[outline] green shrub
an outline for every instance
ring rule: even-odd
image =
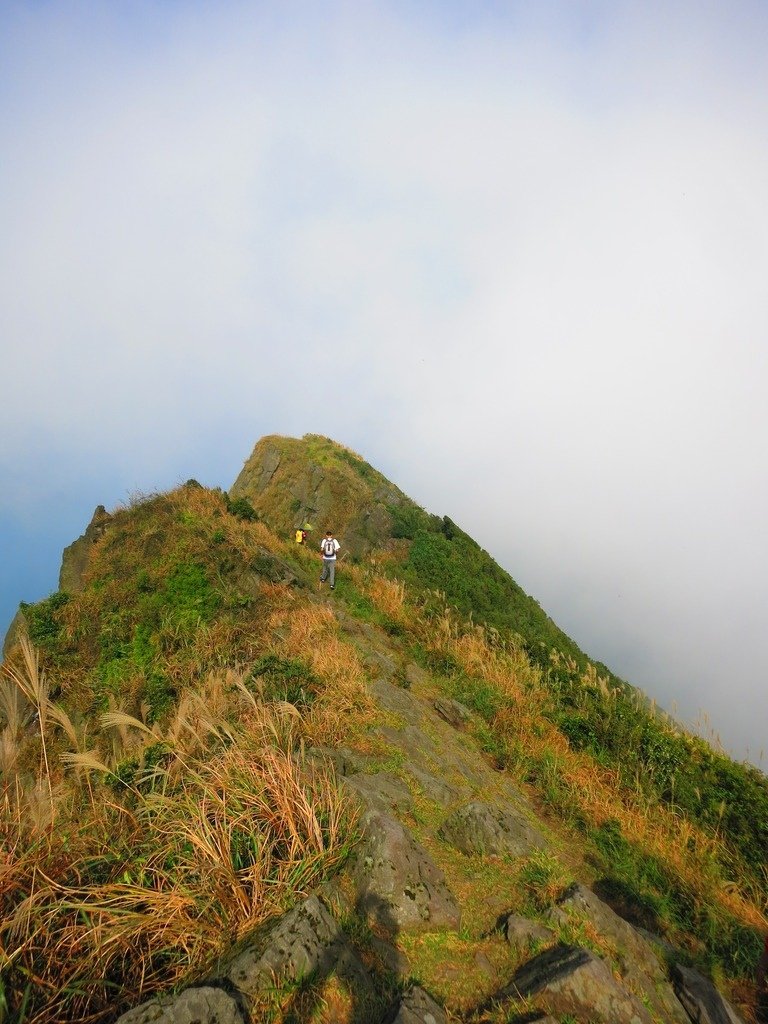
[[[299,708],[306,707],[314,701],[319,691],[320,681],[305,663],[297,659],[286,659],[270,654],[259,660],[251,669],[247,681],[251,685],[258,681],[258,689],[265,701],[285,701]]]
[[[171,612],[172,619],[176,624],[187,627],[194,626],[199,622],[209,622],[221,605],[221,599],[208,580],[206,569],[201,563],[180,563],[173,568],[166,580],[164,590],[164,604]]]
[[[258,521],[259,518],[258,514],[248,499],[243,497],[232,500],[227,499],[227,508],[230,514],[242,520],[249,521]]]
[[[61,630],[61,626],[58,615],[59,610],[69,602],[71,595],[60,591],[54,593],[42,601],[32,604],[22,602],[20,606],[26,623],[29,636],[34,645],[49,650],[55,646]]]

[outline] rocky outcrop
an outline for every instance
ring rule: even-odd
[[[358,909],[371,921],[393,934],[401,930],[459,929],[461,912],[455,898],[448,888],[443,874],[426,851],[394,817],[371,810],[363,819],[363,840],[357,854],[353,875],[356,884]]]
[[[447,843],[466,855],[506,855],[514,857],[520,857],[546,845],[543,836],[532,827],[526,818],[512,806],[494,807],[479,801],[474,801],[455,811],[440,827],[438,834]]]
[[[199,1024],[233,1024],[260,1019],[270,993],[310,992],[320,1006],[326,985],[340,984],[347,1000],[346,1024],[445,1024],[449,1015],[436,996],[446,992],[415,986],[396,999],[392,979],[419,978],[425,986],[431,982],[419,974],[418,950],[423,942],[450,950],[469,941],[460,929],[467,886],[466,869],[505,870],[505,858],[524,858],[542,849],[553,851],[548,831],[521,789],[484,759],[471,734],[472,714],[455,700],[435,696],[432,680],[414,667],[407,689],[392,682],[403,676],[404,654],[385,645],[374,626],[353,627],[342,613],[339,625],[355,643],[370,675],[369,692],[383,714],[370,728],[370,746],[310,749],[310,754],[335,771],[344,790],[358,804],[360,839],[341,876],[327,882],[282,918],[245,940],[220,968],[220,977],[172,999],[156,1000],[125,1015],[119,1024],[192,1024],[186,1009],[199,1006]],[[739,1018],[711,984],[694,972],[676,968],[674,988],[668,976],[669,951],[648,940],[586,886],[574,883],[538,921],[525,917],[490,889],[483,892],[483,941],[497,944],[491,960],[482,947],[466,960],[484,994],[460,1014],[481,1019],[492,1004],[507,1004],[509,1018],[551,1024],[566,1019],[602,1024],[738,1024]],[[290,1019],[310,1020],[299,1004]],[[389,771],[376,770],[384,747]],[[460,883],[449,885],[445,875],[458,870]],[[457,979],[463,968],[449,964]],[[452,1016],[458,1011],[446,1000]]]
[[[590,951],[575,946],[559,945],[542,953],[524,965],[501,996],[537,997],[545,1006],[548,1012],[558,1015],[572,1014],[578,1017],[603,1024],[652,1024],[652,1017],[639,1000],[614,978],[607,965]]]
[[[617,968],[623,980],[635,991],[640,993],[648,1004],[659,1016],[673,1024],[688,1024],[688,1019],[668,979],[666,966],[659,958],[654,950],[637,931],[585,886],[574,883],[561,897],[558,907],[568,915],[591,922],[596,932],[605,938],[616,950]]]
[[[197,988],[191,988],[176,996],[164,997],[150,1001],[126,1012],[118,1018],[116,1024],[246,1024],[247,1019],[241,1010],[236,999],[219,987],[204,986]]]
[[[103,505],[99,505],[95,510],[90,522],[85,531],[77,540],[64,549],[59,577],[59,590],[70,593],[77,593],[82,591],[84,574],[88,564],[93,545],[103,536],[108,527],[112,517],[105,509]]]
[[[3,658],[7,657],[14,645],[20,642],[21,638],[27,631],[26,621],[22,609],[19,608],[10,624],[4,639],[2,650]]]
[[[289,535],[296,527],[308,521],[319,530],[331,527],[342,542],[343,551],[356,558],[391,541],[393,524],[390,508],[409,501],[403,493],[356,454],[326,438],[310,435],[300,439],[273,435],[260,439],[229,492],[232,498],[246,497],[266,523],[283,536]]]
[[[690,1019],[695,1024],[743,1024],[742,1020],[710,981],[695,971],[680,965],[675,965],[672,972],[675,990]]]
[[[252,1004],[266,994],[270,987],[286,980],[295,981],[311,975],[324,977],[333,971],[357,989],[370,989],[370,981],[362,964],[333,917],[316,896],[312,896],[285,915],[264,938],[255,940],[238,953],[229,965],[226,974],[229,981]]]
[[[421,987],[415,986],[404,995],[400,1003],[397,1014],[392,1024],[447,1024],[448,1018],[443,1008]]]
[[[388,813],[392,811],[403,813],[411,810],[413,805],[413,799],[407,786],[399,779],[391,774],[382,772],[369,775],[361,773],[348,777],[345,781],[347,788],[351,790],[368,809]]]
[[[335,919],[316,896],[312,896],[286,914],[270,927],[258,930],[253,937],[245,941],[225,966],[223,980],[187,990],[178,996],[154,999],[127,1012],[118,1019],[117,1024],[246,1024],[255,1019],[260,1007],[278,985],[311,978],[317,983],[332,973],[343,982],[363,1006],[371,998],[372,986],[368,973]]]

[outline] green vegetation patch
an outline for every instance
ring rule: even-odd
[[[179,625],[188,628],[202,622],[209,622],[222,604],[221,596],[214,589],[209,579],[205,566],[199,563],[189,563],[181,562],[173,567],[168,576],[164,588],[164,604],[170,612],[174,621]]]
[[[314,701],[320,690],[321,684],[319,679],[305,663],[297,659],[286,659],[270,654],[258,661],[251,669],[247,682],[252,689],[256,687],[265,701],[285,701],[299,708],[307,707]]]
[[[45,649],[55,648],[61,631],[61,620],[58,612],[70,601],[70,595],[64,592],[56,592],[46,599],[34,604],[22,602],[20,606],[26,623],[30,639],[35,646]]]

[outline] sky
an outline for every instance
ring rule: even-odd
[[[5,0],[0,7],[0,633],[21,601],[36,601],[56,589],[62,548],[83,532],[97,503],[110,507],[191,478],[227,489],[261,435],[321,433],[351,446],[430,511],[449,515],[481,543],[584,649],[737,757],[766,767],[768,523],[768,287],[768,4],[746,0],[561,0],[281,3],[161,0]]]

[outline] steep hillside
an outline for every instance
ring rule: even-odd
[[[262,439],[229,495],[190,484],[97,517],[65,556],[59,593],[22,609],[0,680],[0,840],[0,1021],[224,1022],[442,1021],[493,1022],[644,1022],[739,1019],[712,985],[712,979],[748,1021],[758,1012],[752,977],[765,927],[768,784],[758,771],[733,762],[652,712],[641,696],[591,662],[451,519],[428,515],[355,454],[323,437]],[[318,551],[293,543],[293,527],[307,519],[319,531],[331,524],[347,550],[333,595],[318,587]]]
[[[259,440],[230,492],[233,499],[246,498],[269,527],[286,539],[308,521],[319,538],[328,527],[344,540],[344,551],[354,560],[367,557],[371,552],[386,556],[397,572],[422,587],[442,591],[449,603],[465,613],[496,627],[517,632],[533,657],[548,664],[550,650],[555,647],[584,667],[588,659],[578,647],[483,549],[447,517],[428,514],[357,454],[325,437],[309,435],[299,439],[271,435]]]

